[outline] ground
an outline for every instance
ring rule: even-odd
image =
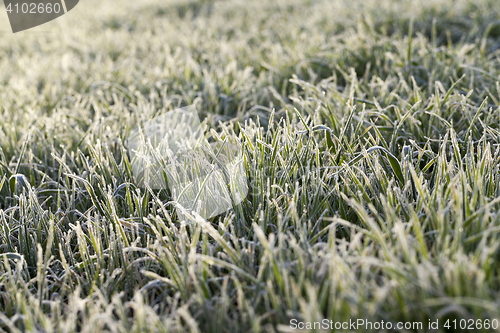
[[[343,328],[355,332],[367,331],[366,322],[385,326],[374,330],[420,332],[488,331],[500,327],[500,108],[500,7],[497,0],[467,0],[399,1],[395,0],[185,1],[86,0],[57,21],[12,35],[4,9],[0,11],[0,332],[291,332],[300,327],[326,331],[362,319],[365,326]],[[140,187],[132,172],[125,140],[134,126],[164,112],[194,104],[207,125],[208,140],[229,138],[241,142],[249,192],[244,202],[208,221],[193,214],[181,220],[168,193]]]

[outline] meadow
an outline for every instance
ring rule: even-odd
[[[423,323],[423,328],[381,329],[372,331],[429,332],[428,322],[440,322],[435,332],[445,332],[462,331],[485,332],[500,330],[500,280],[500,3],[496,0],[334,0],[185,0],[119,0],[107,1],[85,0],[59,20],[12,35],[4,9],[0,6],[0,332],[296,332],[291,322],[347,322],[360,319],[373,322]],[[135,126],[167,111],[194,104],[208,129],[207,139],[240,141],[249,191],[244,201],[214,218],[206,220],[195,214],[179,215],[168,193],[141,186],[134,177],[125,140]],[[364,332],[350,328],[336,331]]]

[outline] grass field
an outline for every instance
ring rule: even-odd
[[[84,0],[67,16],[26,32],[11,34],[4,8],[0,13],[0,332],[295,332],[292,323],[361,320],[390,323],[394,328],[371,331],[429,332],[428,323],[438,321],[438,332],[455,332],[466,319],[466,331],[481,332],[500,331],[500,31],[500,5],[497,0],[381,0],[181,1]],[[249,194],[241,204],[209,221],[190,213],[180,220],[173,201],[163,192],[140,187],[130,168],[130,154],[124,142],[133,127],[157,115],[187,105],[195,105],[211,130],[206,133],[209,140],[238,139],[242,144]],[[422,327],[396,329],[397,323],[422,323]],[[364,327],[342,331],[363,332]]]

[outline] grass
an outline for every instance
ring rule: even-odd
[[[495,0],[375,1],[324,1],[320,0],[264,1],[84,1],[58,21],[12,36],[5,19],[0,24],[0,218],[0,332],[289,332],[291,319],[309,323],[327,318],[336,322],[363,319],[374,322],[423,322],[423,328],[405,330],[427,332],[428,320],[440,322],[437,332],[456,331],[444,327],[446,320],[500,320],[500,108],[500,11]],[[164,112],[194,103],[210,128],[209,140],[240,140],[250,189],[246,200],[228,212],[208,221],[188,212],[180,220],[167,193],[139,187],[133,176],[125,140],[134,126]],[[483,326],[475,331],[493,331]]]

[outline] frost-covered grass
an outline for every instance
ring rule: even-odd
[[[323,320],[344,321],[363,319],[375,322],[423,322],[439,320],[441,332],[446,319],[500,319],[500,8],[497,0],[464,0],[402,1],[393,0],[189,1],[85,0],[64,17],[47,25],[14,35],[10,34],[5,12],[0,13],[0,287],[0,332],[290,332],[290,319],[306,322]],[[237,138],[242,142],[250,190],[246,200],[229,212],[208,221],[194,215],[181,222],[167,193],[136,187],[124,141],[134,126],[170,109],[195,104],[211,128],[208,139]]]

